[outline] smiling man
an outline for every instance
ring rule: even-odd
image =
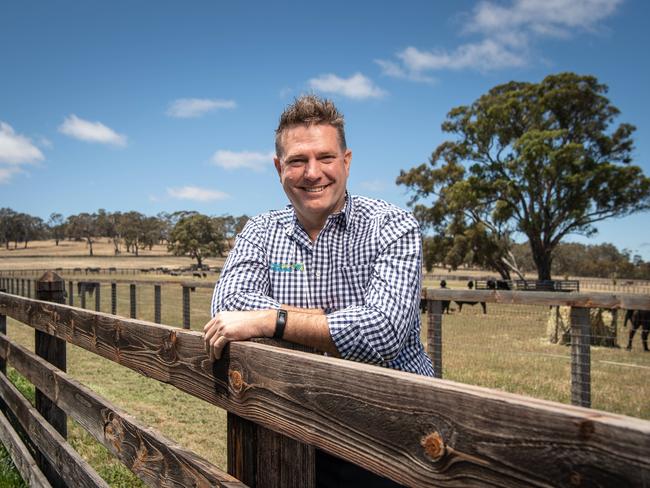
[[[421,344],[419,305],[421,266],[421,239],[418,224],[411,214],[384,201],[351,195],[345,190],[353,154],[346,146],[343,118],[331,101],[308,95],[297,99],[282,113],[276,133],[275,167],[290,204],[286,209],[259,215],[248,222],[229,255],[213,295],[212,318],[204,328],[206,346],[212,359],[218,359],[228,342],[256,337],[276,337],[345,358],[430,376],[434,370]]]
[[[353,155],[346,145],[343,118],[332,102],[311,95],[299,98],[283,112],[277,129],[275,166],[284,190],[291,204],[284,210],[268,212],[251,219],[238,237],[215,288],[212,304],[212,318],[204,328],[206,347],[212,359],[219,359],[228,342],[256,337],[273,337],[308,346],[336,356],[429,376],[433,375],[432,365],[420,342],[420,319],[421,239],[418,225],[412,215],[384,201],[349,195],[345,188]],[[395,483],[317,450],[316,455],[317,487],[396,487]]]

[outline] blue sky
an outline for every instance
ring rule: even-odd
[[[209,214],[255,214],[287,203],[272,165],[273,133],[280,112],[297,94],[314,91],[334,99],[346,117],[348,146],[354,151],[349,190],[405,206],[408,199],[405,189],[394,184],[399,171],[424,162],[444,137],[439,127],[450,108],[473,101],[494,85],[513,80],[537,82],[550,73],[569,71],[594,75],[610,87],[609,97],[622,113],[618,121],[637,125],[635,161],[650,175],[650,69],[645,52],[650,43],[649,4],[642,0],[535,0],[355,2],[309,2],[33,1],[4,1],[0,6],[0,205],[46,218],[53,211],[66,215],[103,208],[112,211],[137,210],[148,215],[187,208]],[[587,242],[610,242],[650,258],[650,213],[598,224],[599,234]]]

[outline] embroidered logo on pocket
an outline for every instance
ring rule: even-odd
[[[282,272],[303,271],[305,268],[303,263],[284,263],[274,262],[270,264],[270,271]]]

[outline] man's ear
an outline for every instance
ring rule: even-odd
[[[346,174],[349,175],[349,173],[352,157],[352,152],[350,149],[346,149],[344,156],[344,162],[346,169]]]
[[[281,164],[280,160],[277,156],[273,158],[274,164],[274,165],[278,174],[278,175],[281,179]]]

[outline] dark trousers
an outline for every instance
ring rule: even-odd
[[[353,464],[330,455],[320,450],[316,450],[316,484],[317,488],[400,488],[403,486],[389,479],[382,477]]]

